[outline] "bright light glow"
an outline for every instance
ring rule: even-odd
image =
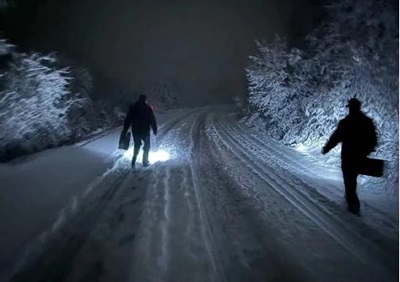
[[[163,150],[159,150],[157,151],[150,151],[149,156],[149,162],[152,164],[158,162],[164,162],[170,159],[171,159],[171,157],[169,153],[167,151]],[[133,147],[130,147],[129,149],[125,151],[123,155],[125,159],[127,159],[131,161],[133,156]],[[140,150],[139,154],[137,158],[137,162],[140,163],[142,162],[143,150]]]
[[[326,140],[318,140],[316,141],[308,141],[305,143],[300,143],[295,145],[294,148],[296,150],[304,154],[312,154],[316,152],[318,152],[319,153],[322,149],[326,142]],[[330,154],[337,151],[340,146],[338,146],[332,150]]]
[[[298,143],[295,147],[296,150],[303,153],[307,152],[307,147],[300,143],[299,145]]]

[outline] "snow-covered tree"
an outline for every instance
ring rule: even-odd
[[[259,50],[259,55],[250,57],[250,63],[246,70],[249,83],[249,103],[254,108],[253,113],[257,113],[264,121],[266,127],[271,135],[278,139],[284,138],[286,132],[302,122],[303,113],[302,108],[298,104],[298,98],[302,96],[303,92],[302,86],[303,82],[302,77],[298,75],[302,72],[300,66],[302,53],[296,49],[288,50],[287,46],[285,41],[277,37],[272,44],[261,43],[257,42],[257,46]]]
[[[70,67],[69,68],[71,78],[68,87],[68,94],[64,98],[64,102],[73,101],[73,103],[69,106],[67,114],[69,128],[71,129],[71,134],[73,139],[79,138],[102,126],[95,123],[98,112],[95,108],[91,96],[93,89],[92,77],[88,69],[69,62]]]
[[[32,151],[57,144],[62,137],[69,134],[69,130],[67,120],[67,111],[72,102],[64,103],[61,102],[64,96],[68,94],[67,86],[69,78],[67,69],[57,69],[52,67],[56,57],[49,55],[30,54],[15,53],[13,61],[10,64],[6,74],[1,77],[1,82],[2,88],[0,94],[0,129],[2,133],[1,142],[1,150],[11,152],[20,150],[23,151]]]
[[[339,120],[347,114],[346,104],[348,99],[355,96],[363,103],[362,108],[374,121],[379,132],[379,145],[376,155],[390,160],[390,179],[398,182],[398,55],[398,4],[388,0],[377,1],[373,0],[357,1],[342,0],[334,2],[327,7],[328,13],[327,20],[308,37],[308,47],[301,51],[287,48],[283,40],[278,38],[272,44],[258,43],[259,54],[251,57],[247,72],[249,84],[249,100],[251,113],[246,121],[257,121],[257,128],[262,120],[269,134],[287,144],[301,144],[311,149],[319,149],[333,131]]]
[[[379,132],[380,142],[377,154],[398,164],[398,27],[398,16],[394,2],[388,1],[374,1],[370,0],[353,2],[342,0],[334,3],[328,7],[330,17],[328,22],[319,30],[314,33],[311,46],[316,52],[314,59],[317,65],[321,65],[322,73],[316,78],[320,81],[326,81],[327,88],[322,90],[329,94],[324,96],[327,105],[323,108],[331,111],[321,115],[323,123],[330,125],[334,123],[346,113],[344,106],[348,98],[355,96],[363,102],[363,109],[369,116],[373,118]],[[315,115],[319,105],[313,105],[310,114]],[[335,119],[326,122],[327,117],[336,113]],[[321,132],[314,130],[314,138],[317,139]],[[307,126],[317,125],[316,122],[308,122]],[[318,102],[317,96],[314,101]],[[318,37],[318,33],[323,35]]]

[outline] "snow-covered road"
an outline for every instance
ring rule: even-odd
[[[130,160],[120,152],[113,154],[115,161],[110,169],[94,181],[60,212],[53,225],[45,230],[38,240],[30,245],[13,276],[13,281],[392,281],[398,280],[398,200],[385,195],[377,195],[381,201],[367,201],[373,196],[367,191],[361,192],[362,216],[358,217],[345,211],[343,189],[340,171],[323,163],[320,159],[299,153],[237,123],[230,107],[222,106],[182,110],[162,120],[157,138],[153,138],[152,151],[165,151],[171,156],[168,160],[156,162],[148,168],[139,167],[134,170],[130,169]],[[116,146],[118,131],[105,136],[110,147]]]

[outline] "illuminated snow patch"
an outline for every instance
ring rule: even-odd
[[[150,151],[149,154],[149,162],[152,163],[160,162],[164,162],[172,158],[171,157],[171,156],[167,151],[163,150],[160,150],[156,151]],[[133,147],[130,147],[129,149],[125,151],[123,155],[125,159],[132,160],[133,154]],[[143,152],[141,149],[137,157],[137,162],[142,162]]]
[[[160,151],[150,152],[149,159],[149,160],[151,163],[160,162],[164,162],[170,159],[170,154],[167,152],[163,150],[158,150]]]
[[[296,146],[295,147],[296,150],[300,152],[305,153],[307,152],[307,147],[300,143],[301,144],[299,144]]]
[[[295,150],[304,154],[308,154],[313,153],[318,151],[319,152],[321,151],[326,142],[326,140],[318,140],[316,141],[305,141],[305,143],[299,143],[294,146],[293,146]],[[331,150],[331,154],[337,151],[339,146]]]

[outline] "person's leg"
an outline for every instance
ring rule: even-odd
[[[150,143],[150,134],[146,134],[148,135],[143,136],[144,145],[143,150],[143,164],[144,166],[148,166],[149,164],[149,159]]]
[[[132,161],[132,167],[134,167],[136,162],[137,156],[139,152],[141,145],[141,137],[136,134],[136,135],[133,136],[134,144],[134,149]]]
[[[354,166],[352,166],[350,162],[349,164],[344,163],[343,165],[342,163],[342,169],[343,175],[346,194],[346,200],[348,204],[349,210],[357,212],[359,211],[359,200],[356,192],[357,184],[357,176],[358,176]]]
[[[344,182],[346,193],[346,198],[348,202],[352,202],[357,201],[356,187],[357,185],[357,175],[351,171],[346,171],[344,170],[343,172]]]

